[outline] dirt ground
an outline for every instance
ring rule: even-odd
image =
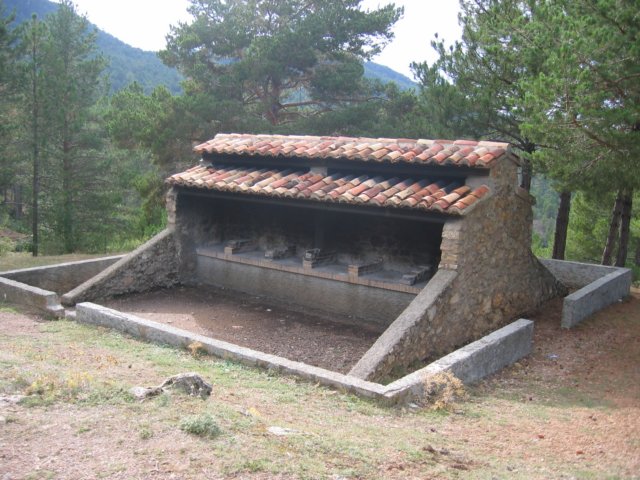
[[[299,380],[207,357],[196,358],[174,349],[142,343],[110,331],[65,321],[45,322],[36,316],[0,309],[0,479],[326,479],[330,480],[381,479],[640,479],[640,291],[634,290],[631,297],[608,308],[571,330],[559,328],[559,302],[551,302],[535,315],[534,353],[514,365],[468,389],[468,397],[444,410],[386,407]],[[133,402],[126,392],[133,385],[157,385],[168,375],[195,370],[214,384],[214,393],[205,401],[170,393],[143,403]],[[179,428],[185,416],[213,414],[222,432],[216,439],[200,438]],[[29,395],[18,404],[8,401],[12,395]],[[275,425],[288,432],[285,436],[271,433]]]
[[[101,303],[106,306],[121,311],[235,344],[346,374],[375,341],[381,332],[366,328],[348,325],[353,322],[350,318],[336,316],[329,318],[311,313],[292,310],[285,305],[268,302],[264,298],[240,294],[210,287],[201,290],[190,287],[178,288],[116,298]]]

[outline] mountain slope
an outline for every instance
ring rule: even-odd
[[[98,47],[109,60],[108,72],[112,91],[118,91],[134,81],[142,85],[145,91],[149,92],[159,85],[165,85],[173,94],[181,91],[180,84],[182,77],[176,70],[163,64],[155,52],[144,51],[130,46],[113,36],[101,30],[96,28],[97,36],[96,43]],[[34,12],[41,19],[56,10],[57,4],[47,0],[4,0],[5,13],[16,12],[15,25],[30,20]]]
[[[406,76],[386,66],[372,62],[366,62],[364,65],[365,71],[364,76],[371,79],[378,79],[384,83],[395,82],[402,90],[415,89],[418,85]]]
[[[97,28],[97,46],[110,61],[110,65],[108,69],[111,87],[112,91],[118,91],[134,81],[142,85],[145,91],[149,92],[159,85],[165,85],[173,94],[181,92],[180,83],[183,78],[178,71],[163,64],[155,52],[145,51],[131,46],[111,35]],[[34,12],[40,19],[55,11],[57,4],[47,0],[4,0],[5,14],[15,11],[17,24],[30,20]],[[416,84],[407,77],[385,66],[371,62],[365,62],[365,77],[372,79],[377,79],[385,83],[392,81],[397,83],[401,89],[415,88]]]

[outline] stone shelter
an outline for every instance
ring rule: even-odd
[[[276,299],[302,308],[349,316],[354,323],[380,329],[380,337],[349,374],[366,380],[379,380],[429,358],[435,358],[482,336],[560,294],[564,288],[531,253],[532,197],[518,186],[519,160],[508,144],[492,142],[231,134],[222,134],[194,148],[203,158],[198,165],[167,178],[169,227],[165,236],[157,240],[164,268],[156,272],[157,284],[211,285]]]

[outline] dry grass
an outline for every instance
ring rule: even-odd
[[[4,255],[0,256],[0,272],[5,271],[24,268],[28,268],[55,264],[69,262],[84,260],[112,255],[113,254],[71,254],[51,256],[43,256],[33,257],[30,253],[24,252],[9,252]]]
[[[541,313],[536,320],[535,354],[467,391],[469,397],[451,409],[389,408],[299,380],[184,351],[139,342],[104,329],[86,327],[68,321],[46,322],[10,311],[0,312],[0,395],[31,394],[21,404],[0,409],[0,478],[233,479],[570,479],[638,478],[640,461],[640,294],[603,312],[573,331],[561,331],[553,319],[554,309]],[[208,400],[167,393],[140,404],[127,391],[135,385],[156,385],[171,374],[195,370],[215,386]],[[434,391],[443,393],[447,404],[460,393],[458,384],[442,381]],[[188,423],[204,436],[189,433]]]

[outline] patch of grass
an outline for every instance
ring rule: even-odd
[[[86,372],[73,371],[59,374],[48,372],[39,373],[30,380],[24,378],[14,379],[14,391],[23,392],[26,396],[20,403],[28,407],[47,406],[60,402],[81,404],[88,406],[94,406],[110,404],[114,405],[126,403],[131,403],[134,399],[125,386],[108,381],[96,381],[92,375]],[[24,388],[15,388],[20,386]]]
[[[268,471],[269,466],[270,462],[268,459],[253,459],[242,463],[239,467],[239,471],[245,471],[251,473],[255,473],[264,471]]]
[[[211,415],[206,413],[204,414],[194,415],[183,418],[180,423],[180,429],[187,433],[198,436],[212,439],[218,437],[222,432],[214,417]]]
[[[53,479],[56,477],[56,473],[52,471],[46,470],[38,470],[28,474],[23,478],[26,480],[46,480]]]
[[[87,425],[81,425],[76,431],[77,434],[81,434],[86,433],[91,431],[91,427]]]
[[[11,313],[16,314],[20,312],[17,309],[10,305],[5,303],[0,302],[0,312],[7,313]]]
[[[31,253],[25,252],[8,252],[6,255],[0,256],[0,271],[5,271],[19,269],[36,267],[83,260],[98,258],[116,254],[71,254],[33,257]]]
[[[39,325],[33,336],[16,335],[0,329],[0,392],[19,393],[38,386],[33,401],[46,406],[19,416],[19,428],[29,431],[43,418],[78,415],[78,421],[69,422],[77,429],[86,421],[93,429],[89,436],[103,436],[115,446],[127,446],[132,458],[123,457],[120,469],[133,477],[142,475],[134,470],[151,455],[188,462],[193,472],[208,469],[212,476],[308,478],[353,478],[534,479],[559,478],[560,473],[581,478],[615,478],[615,473],[624,476],[629,460],[603,460],[602,464],[575,463],[546,448],[546,441],[527,443],[531,438],[517,427],[529,424],[534,434],[551,420],[560,431],[572,432],[571,421],[577,408],[580,413],[589,399],[578,401],[582,395],[599,397],[595,389],[548,381],[532,368],[528,376],[516,369],[506,381],[497,377],[469,389],[471,397],[455,405],[455,411],[389,407],[284,375],[202,355],[195,358],[188,351],[145,343],[109,330],[64,321]],[[163,394],[144,402],[136,402],[127,391],[133,385],[158,384],[165,376],[195,370],[215,386],[211,398],[205,401],[177,394]],[[268,432],[270,426],[290,427],[294,434],[279,436]],[[92,378],[78,386],[68,380],[88,371]],[[175,445],[175,434],[178,427],[190,435]],[[85,469],[97,466],[90,458],[81,460]],[[510,435],[521,442],[522,448],[509,445]],[[597,414],[603,418],[616,412],[614,408]],[[100,418],[100,430],[95,427],[96,418]],[[14,425],[5,429],[12,436]],[[46,400],[57,404],[47,408]],[[522,451],[531,454],[525,461]],[[105,477],[116,475],[104,471]]]
[[[141,425],[141,426],[138,434],[140,439],[145,440],[146,440],[154,436],[154,433],[150,426],[151,425],[145,424]]]

